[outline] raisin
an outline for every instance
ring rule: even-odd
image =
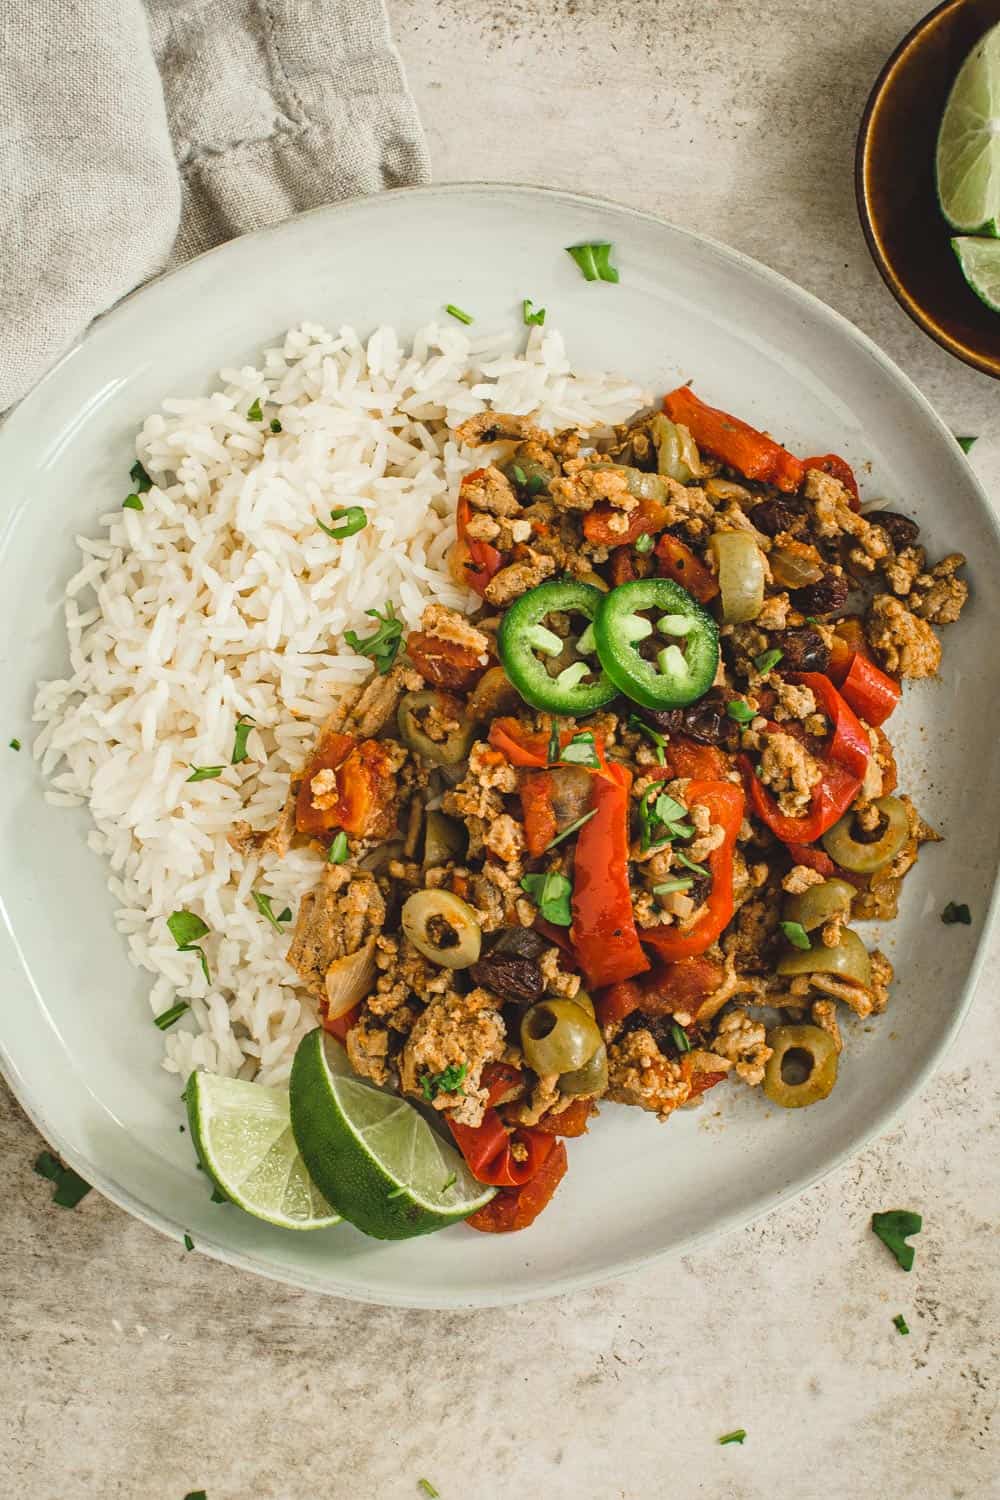
[[[920,526],[910,518],[889,510],[866,511],[865,519],[882,528],[888,533],[896,552],[915,544],[919,536]]]
[[[488,990],[506,1002],[531,1005],[541,998],[544,990],[544,981],[540,968],[534,960],[494,951],[480,958],[469,970],[470,976],[475,984]]]
[[[789,499],[767,499],[754,506],[749,513],[749,518],[756,529],[764,534],[772,537],[781,532],[793,533],[805,522],[805,511]]]
[[[850,586],[846,577],[841,574],[830,573],[818,582],[793,592],[792,599],[796,608],[803,614],[820,616],[830,614],[842,609],[848,597]]]
[[[783,652],[781,664],[782,671],[807,672],[826,672],[830,659],[830,651],[819,632],[809,627],[770,632],[768,636],[769,645],[779,649]]]
[[[699,700],[683,708],[664,710],[640,709],[642,717],[658,729],[668,734],[685,734],[699,743],[716,746],[728,746],[734,743],[739,729],[726,713],[723,695],[720,689],[711,689]]]

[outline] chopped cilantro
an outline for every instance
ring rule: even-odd
[[[517,484],[522,487],[526,486],[527,482],[527,477],[523,469],[518,465],[514,464],[511,468],[511,475]]]
[[[271,419],[269,426],[270,426],[270,431],[274,434],[278,434],[282,432],[282,424],[277,417]]]
[[[185,1233],[183,1237],[183,1241],[185,1249],[188,1253],[194,1250],[194,1241],[189,1233]]]
[[[46,1178],[51,1181],[56,1181],[63,1169],[62,1164],[53,1154],[44,1150],[36,1159],[34,1166],[34,1170],[37,1174]]]
[[[520,882],[522,888],[537,904],[542,917],[554,925],[569,927],[572,923],[570,900],[573,883],[564,875],[555,871],[525,875]]]
[[[968,436],[960,436],[956,434],[956,440],[964,453],[968,454],[973,446],[978,440],[978,435]]]
[[[745,1429],[738,1429],[720,1436],[717,1441],[721,1445],[725,1445],[735,1443],[743,1444],[746,1438],[747,1434]]]
[[[772,648],[753,658],[753,664],[757,671],[763,675],[767,675],[783,658],[784,652],[777,648]]]
[[[780,921],[780,927],[787,941],[795,948],[805,951],[811,950],[811,942],[807,932],[799,921]]]
[[[229,1201],[226,1195],[217,1187],[213,1186],[210,1201],[215,1204],[224,1204]]]
[[[594,769],[599,769],[601,762],[596,750],[593,732],[586,731],[575,735],[563,749],[558,757],[562,762],[573,765],[579,765]]]
[[[239,764],[248,759],[247,743],[250,731],[256,722],[250,715],[240,715],[236,723],[234,733],[234,745],[230,764]]]
[[[184,1498],[184,1500],[207,1500],[207,1495],[205,1490],[201,1490],[196,1492],[189,1492]]]
[[[331,521],[337,522],[343,518],[342,524],[330,527],[317,519],[317,524],[322,531],[335,540],[343,540],[359,532],[367,526],[368,522],[365,511],[360,506],[332,509],[330,513]]]
[[[899,1334],[904,1335],[909,1335],[910,1330],[903,1314],[898,1314],[893,1317],[893,1324]]]
[[[649,533],[642,533],[636,539],[634,545],[636,551],[641,555],[646,554],[652,551],[654,544],[654,539]]]
[[[152,480],[140,461],[136,460],[130,470],[130,477],[136,492],[140,495],[148,492],[152,487]]]
[[[671,1035],[675,1045],[680,1052],[684,1053],[691,1050],[691,1043],[686,1031],[678,1022],[674,1021],[670,1027]]]
[[[138,494],[132,493],[127,496],[123,502],[123,508],[139,511],[144,511],[144,504]]]
[[[460,1065],[451,1064],[438,1074],[423,1073],[420,1080],[423,1097],[429,1102],[433,1101],[439,1093],[455,1093],[460,1092],[468,1071],[468,1065],[464,1063]]]
[[[680,849],[674,849],[674,856],[683,865],[697,875],[708,877],[710,873],[709,869],[704,866],[693,861]]]
[[[153,1018],[154,1025],[162,1031],[167,1030],[191,1008],[187,1002],[179,1002]]]
[[[946,925],[952,925],[956,924],[971,925],[971,914],[969,906],[964,903],[957,903],[949,901],[941,912],[941,921]]]
[[[578,266],[587,281],[600,280],[617,284],[620,278],[618,270],[609,262],[613,247],[610,242],[597,241],[566,247],[568,253]]]
[[[460,322],[467,325],[472,324],[474,320],[472,316],[463,310],[452,304],[447,304],[444,309],[448,314]]]
[[[221,764],[214,766],[206,766],[202,767],[192,766],[192,774],[185,780],[189,783],[194,783],[214,779],[221,775],[224,768]]]
[[[46,1151],[41,1153],[34,1163],[34,1171],[54,1184],[53,1202],[59,1206],[72,1209],[92,1190],[91,1185],[87,1183],[71,1168],[66,1166],[50,1152]]]
[[[167,926],[180,952],[194,952],[198,954],[206,982],[210,984],[211,980],[208,962],[203,950],[198,944],[198,940],[208,934],[210,929],[199,916],[184,910],[174,911],[167,920]]]
[[[640,800],[639,809],[641,828],[641,846],[645,852],[655,845],[671,841],[678,837],[690,837],[694,831],[692,825],[685,821],[687,809],[662,790],[663,782],[656,782],[648,787]]]
[[[336,865],[344,863],[347,859],[349,854],[348,840],[346,834],[342,830],[337,832],[330,846],[327,862]]]
[[[534,473],[527,481],[526,486],[526,490],[529,496],[535,496],[541,491],[546,488],[547,481],[543,475],[539,473]]]
[[[666,737],[633,713],[629,718],[628,723],[629,727],[643,734],[652,741],[656,748],[656,758],[660,765],[665,765],[665,746],[667,742]]]
[[[908,1272],[912,1267],[915,1253],[914,1248],[905,1242],[908,1237],[919,1233],[922,1228],[922,1217],[915,1212],[906,1210],[892,1210],[873,1214],[871,1224],[872,1230],[886,1245],[893,1254],[903,1270]]]
[[[688,876],[668,879],[664,882],[653,887],[651,892],[655,895],[669,894],[674,892],[689,890],[693,884],[692,878]]]
[[[392,601],[386,604],[386,612],[384,616],[376,609],[369,609],[365,613],[380,622],[377,630],[370,636],[361,639],[353,629],[345,632],[344,639],[351,648],[358,653],[372,658],[379,673],[385,675],[391,669],[400,648],[404,622],[396,617]]]
[[[21,740],[15,737],[9,741],[9,748],[15,751],[20,751],[22,747]]]
[[[439,1500],[439,1493],[427,1478],[420,1478],[417,1482],[418,1486],[430,1500]]]
[[[522,304],[522,310],[523,322],[525,326],[540,326],[544,324],[546,313],[546,308],[541,308],[532,312],[533,304],[531,299],[524,298]]]
[[[544,853],[552,849],[578,831],[596,815],[596,807],[572,823],[545,846]]]
[[[262,411],[260,399],[258,396],[247,411],[247,419],[253,421],[258,422],[262,420]]]
[[[272,906],[272,898],[262,892],[252,891],[253,899],[258,910],[280,934],[282,930],[281,923],[291,920],[291,911],[287,907],[279,916],[274,914]]]

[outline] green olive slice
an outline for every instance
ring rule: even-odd
[[[776,966],[776,972],[784,977],[818,973],[829,973],[857,983],[866,988],[871,988],[872,976],[869,954],[859,936],[852,929],[843,928],[837,945],[829,947],[821,942],[814,942],[808,950],[791,949],[782,955]]]
[[[909,821],[906,808],[899,798],[890,795],[877,799],[873,804],[879,811],[883,824],[874,840],[868,841],[856,836],[861,831],[856,827],[854,813],[850,810],[822,836],[823,848],[838,865],[856,874],[871,874],[889,863],[899,852],[910,836]]]
[[[425,816],[423,863],[424,869],[444,864],[449,860],[461,858],[465,853],[467,845],[467,836],[464,826],[456,820],[437,810],[430,810]]]
[[[587,1063],[580,1068],[570,1072],[563,1073],[559,1079],[559,1089],[562,1094],[569,1096],[597,1095],[605,1092],[608,1085],[608,1065],[606,1048],[603,1041]]]
[[[835,948],[827,948],[825,942],[815,942],[811,948],[792,948],[781,956],[775,968],[780,975],[810,974],[836,974],[843,980],[852,980],[871,990],[871,962],[867,949],[858,934],[848,927],[841,930],[840,941]]]
[[[405,693],[398,705],[397,720],[400,736],[407,746],[434,765],[453,766],[467,758],[474,734],[474,723],[467,713],[461,701],[449,694],[431,689]],[[434,707],[448,718],[457,722],[458,727],[450,732],[444,740],[433,740],[422,728],[423,716]]]
[[[458,969],[469,967],[479,959],[481,947],[481,931],[475,911],[463,900],[445,889],[429,889],[416,892],[408,898],[402,909],[401,921],[404,934],[424,956],[443,967]]]
[[[783,916],[786,921],[797,922],[808,932],[820,927],[835,917],[848,917],[856,890],[850,883],[838,878],[831,878],[808,888],[803,892],[788,896],[784,904]]]
[[[774,1050],[765,1067],[763,1087],[765,1093],[772,1102],[784,1108],[806,1107],[827,1097],[836,1083],[838,1063],[835,1041],[828,1033],[815,1025],[802,1024],[775,1027],[767,1033],[767,1043]]]
[[[575,1072],[585,1066],[603,1042],[594,1018],[574,1002],[563,999],[547,999],[539,1002],[526,1012],[521,1022],[521,1045],[528,1065],[539,1075],[559,1075]]]

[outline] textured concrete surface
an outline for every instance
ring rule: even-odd
[[[766,1500],[785,1492],[806,1500],[956,1500],[1000,1494],[995,1418],[999,1297],[996,1276],[997,1165],[995,951],[970,1020],[934,1082],[893,1132],[788,1209],[693,1256],[568,1299],[518,1310],[452,1315],[387,1311],[313,1298],[246,1277],[178,1249],[93,1195],[73,1214],[54,1209],[31,1165],[40,1141],[0,1089],[0,1494],[42,1500],[177,1500],[200,1488],[213,1500],[409,1500],[424,1475],[446,1500],[508,1500],[536,1494],[564,1500]],[[428,132],[437,177],[545,182],[618,197],[724,239],[781,270],[851,317],[895,356],[957,430],[983,434],[972,460],[991,486],[1000,478],[998,386],[950,360],[911,326],[877,280],[856,224],[851,181],[853,138],[864,97],[886,54],[922,11],[922,4],[883,0],[838,8],[802,1],[675,0],[391,0],[394,25]],[[867,1228],[873,1208],[913,1205],[926,1215],[913,1273],[905,1277]],[[746,1446],[717,1447],[716,1436],[743,1425]],[[890,1319],[903,1311],[912,1333],[900,1338]]]

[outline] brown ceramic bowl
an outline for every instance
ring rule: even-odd
[[[985,31],[1000,21],[1000,0],[945,0],[904,38],[881,71],[864,110],[856,149],[855,186],[861,223],[875,263],[890,290],[908,314],[945,349],[983,372],[1000,378],[1000,314],[992,312],[969,290],[950,245],[952,230],[940,211],[935,188],[934,161],[938,130],[950,88],[965,57]]]

